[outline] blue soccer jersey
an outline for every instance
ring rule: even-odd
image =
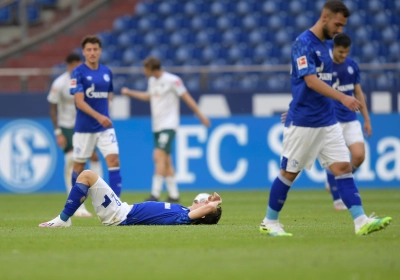
[[[360,84],[360,73],[359,68],[356,62],[347,56],[346,61],[340,64],[333,63],[333,82],[332,87],[337,90],[349,96],[353,96],[355,85]],[[341,103],[338,101],[334,100],[334,106],[337,119],[340,122],[348,122],[352,121],[357,120],[357,116],[355,112],[351,111]]]
[[[127,219],[119,225],[179,225],[190,224],[194,221],[187,216],[190,211],[191,210],[186,207],[177,204],[173,204],[165,202],[156,202],[150,201],[137,204],[134,204],[132,209],[127,216]]]
[[[84,101],[96,111],[105,116],[109,117],[108,106],[109,108],[108,97],[109,93],[113,92],[112,74],[109,68],[103,65],[99,65],[98,69],[94,70],[90,69],[86,64],[81,64],[72,71],[71,76],[70,93],[73,95],[80,92],[84,92]],[[77,108],[77,113],[75,127],[75,132],[90,133],[100,132],[109,129],[104,127],[95,119],[84,112]]]
[[[332,125],[337,123],[334,110],[333,100],[307,87],[304,76],[315,74],[321,80],[331,87],[332,81],[333,64],[328,42],[318,39],[309,29],[300,35],[296,40],[292,48],[292,64],[291,83],[293,100],[291,101],[290,106],[286,120],[285,126],[292,124],[296,126],[309,127],[322,127]]]

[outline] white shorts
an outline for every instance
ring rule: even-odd
[[[128,214],[132,208],[132,205],[129,205],[125,202],[121,202],[117,196],[102,178],[98,177],[97,181],[94,185],[90,187],[88,193],[91,198],[94,209],[98,217],[102,224],[107,226],[112,225],[117,225],[126,219]]]
[[[344,139],[347,146],[348,147],[354,144],[355,143],[364,143],[364,138],[363,133],[360,122],[357,120],[349,122],[340,122],[339,125],[341,126]]]
[[[114,128],[111,128],[104,131],[95,133],[83,133],[75,132],[73,136],[73,153],[74,161],[84,163],[90,158],[94,150],[97,146],[104,157],[111,154],[119,154],[119,148]]]
[[[332,164],[336,162],[350,162],[349,152],[344,140],[341,128],[338,123],[330,126],[313,128],[314,127],[301,127],[292,125],[284,129],[283,147],[281,168],[289,172],[296,173],[304,169],[310,169],[317,158],[323,168],[327,168]]]

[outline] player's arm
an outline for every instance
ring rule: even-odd
[[[182,94],[181,98],[188,106],[200,120],[204,125],[208,127],[210,126],[210,122],[208,118],[202,114],[198,107],[196,102],[187,91],[186,92]]]
[[[62,148],[66,146],[67,142],[65,137],[62,133],[61,129],[58,126],[58,118],[57,114],[59,98],[61,91],[60,87],[58,85],[56,80],[52,85],[51,89],[48,95],[47,99],[50,104],[50,115],[53,125],[54,129],[54,133],[56,137],[56,141],[58,146]]]
[[[313,90],[327,97],[337,100],[343,104],[345,106],[352,111],[356,111],[362,108],[362,104],[356,99],[352,97],[342,93],[334,89],[324,82],[319,79],[315,74],[310,74],[312,75],[308,75],[304,76],[304,79],[308,87]]]
[[[370,137],[372,133],[372,128],[368,111],[366,104],[365,98],[360,84],[355,84],[354,95],[355,98],[360,102],[362,106],[360,111],[363,117],[364,121],[364,132],[367,137]]]
[[[213,201],[215,202],[210,202],[192,211],[190,211],[188,215],[190,219],[194,220],[197,219],[201,218],[208,214],[212,213],[216,211],[217,207],[220,203],[219,201]]]
[[[84,99],[84,93],[82,92],[78,92],[74,94],[74,95],[76,107],[82,111],[95,119],[103,126],[107,128],[112,126],[112,124],[111,120],[107,117],[101,114],[92,108]]]
[[[133,98],[146,102],[149,102],[150,100],[150,95],[145,92],[141,91],[131,90],[125,87],[124,86],[121,90],[121,94],[132,97]]]

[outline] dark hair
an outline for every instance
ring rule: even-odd
[[[337,33],[333,38],[334,47],[335,46],[341,46],[345,48],[351,46],[351,39],[347,34],[343,33]]]
[[[81,43],[81,47],[84,48],[87,43],[96,44],[98,44],[100,48],[102,47],[102,43],[100,38],[98,36],[92,35],[88,35],[83,38]]]
[[[67,64],[69,64],[75,62],[79,62],[81,61],[81,57],[78,54],[74,53],[69,53],[71,54],[67,55],[66,60],[65,60]]]
[[[143,66],[151,70],[160,70],[161,68],[161,62],[158,58],[152,57],[147,57],[143,62]]]
[[[342,13],[345,18],[347,18],[350,16],[350,12],[349,10],[344,3],[340,0],[329,0],[324,4],[323,9],[327,9],[334,13],[334,14],[341,13]]]
[[[217,224],[221,217],[222,213],[222,208],[219,206],[218,206],[215,211],[209,214],[205,215],[205,217],[204,218],[200,218],[194,221],[193,223],[194,225],[205,224],[209,225],[213,224]]]

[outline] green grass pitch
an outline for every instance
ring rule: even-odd
[[[393,223],[385,230],[366,236],[356,236],[351,218],[347,211],[334,211],[329,195],[322,189],[318,191],[291,191],[280,217],[286,231],[293,233],[294,237],[271,237],[260,234],[258,227],[265,213],[269,192],[220,192],[223,199],[223,214],[218,226],[154,226],[102,227],[97,218],[73,218],[73,227],[56,229],[38,227],[39,223],[52,219],[62,210],[65,200],[64,194],[21,195],[0,194],[0,280],[19,279],[186,279],[331,279],[367,280],[372,279],[400,279],[400,190],[361,190],[365,210],[369,214],[374,211],[378,216],[393,216]],[[124,193],[121,200],[131,202],[140,201],[148,194],[138,193]],[[196,192],[182,192],[182,205],[189,205]],[[88,209],[94,213],[88,200]]]

